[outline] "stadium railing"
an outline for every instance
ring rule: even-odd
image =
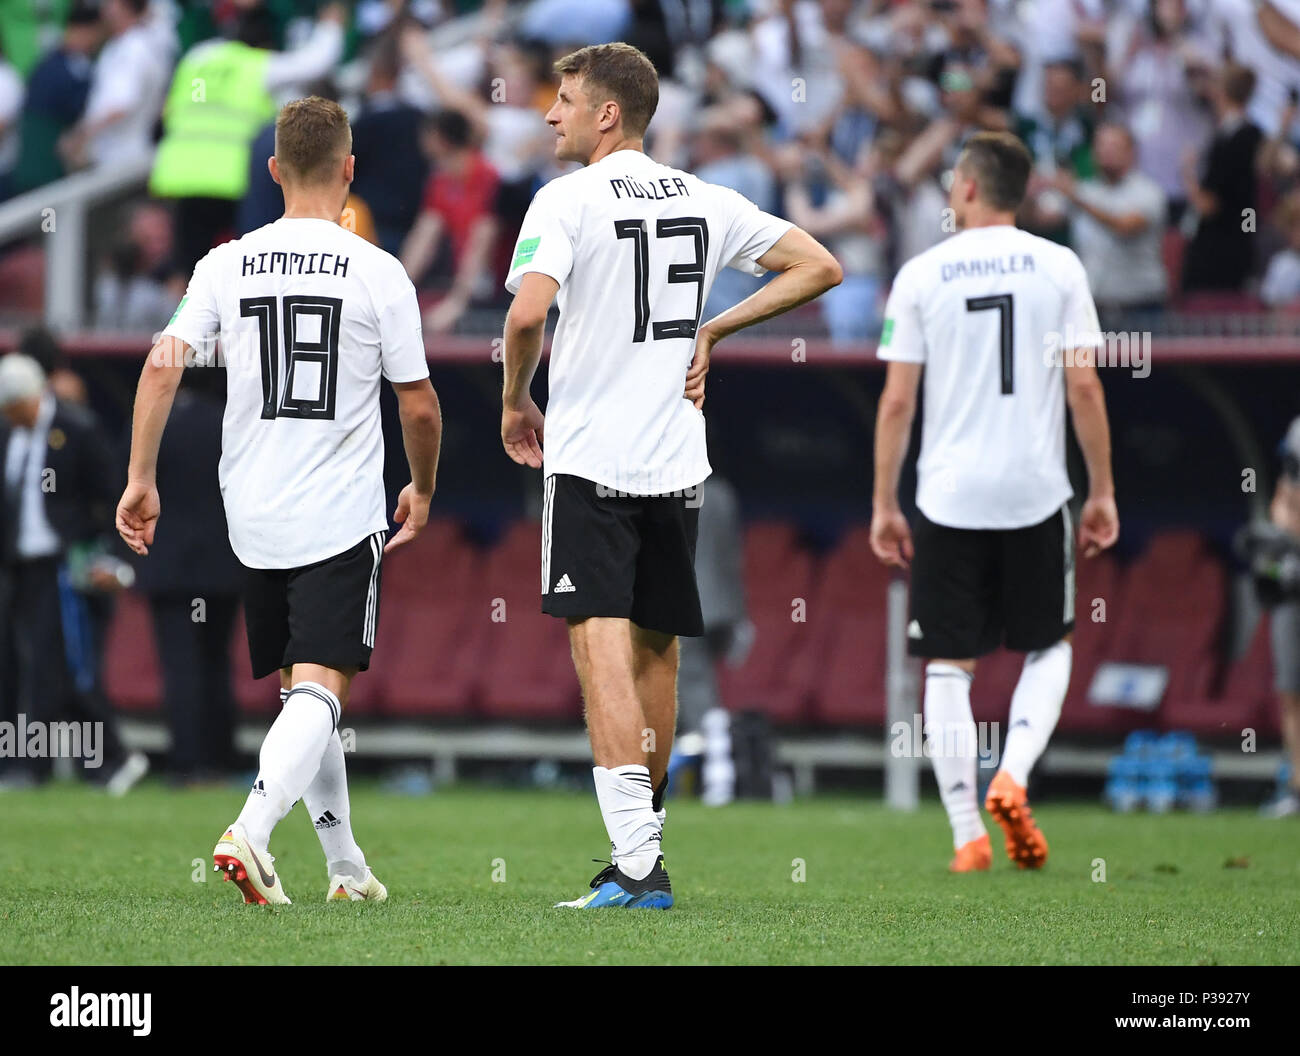
[[[49,327],[66,332],[78,332],[85,323],[88,249],[88,220],[91,209],[103,202],[143,188],[154,164],[151,153],[120,165],[101,167],[77,173],[20,195],[0,205],[0,245],[31,234],[43,233],[49,236],[44,243],[45,289],[44,321]]]

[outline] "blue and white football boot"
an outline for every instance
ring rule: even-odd
[[[664,866],[664,858],[660,855],[651,871],[644,879],[634,880],[622,873],[616,864],[608,864],[590,882],[591,891],[577,900],[557,903],[555,908],[592,909],[596,908],[669,909],[674,903],[669,877]]]

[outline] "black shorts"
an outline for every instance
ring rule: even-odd
[[[387,531],[373,534],[343,553],[300,568],[270,570],[245,568],[244,608],[252,672],[256,679],[297,663],[311,663],[338,669],[353,668],[366,671],[376,636],[380,594],[382,553]]]
[[[936,524],[918,512],[915,530],[908,632],[909,654],[926,658],[969,659],[987,654],[1003,644],[1015,651],[1043,650],[1058,641],[1074,627],[1074,533],[1068,505],[1039,524],[1017,529],[995,530],[955,528]]]
[[[542,609],[547,614],[568,619],[595,617],[626,618],[644,629],[685,636],[702,636],[703,622],[694,569],[694,559],[702,485],[687,489],[688,494],[653,496],[617,495],[587,479],[558,473],[545,479],[542,549]]]

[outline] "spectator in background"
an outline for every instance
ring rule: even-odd
[[[903,199],[897,220],[899,231],[899,260],[909,259],[943,239],[950,232],[943,224],[948,195],[941,185],[944,174],[950,171],[966,138],[977,131],[1005,128],[1005,114],[985,102],[970,68],[955,60],[944,60],[938,78],[939,98],[942,110],[904,146],[891,167],[892,175],[902,192]]]
[[[400,251],[402,242],[418,216],[423,189],[428,176],[428,162],[419,145],[422,114],[417,108],[401,99],[396,92],[401,65],[398,39],[391,31],[377,40],[371,52],[365,99],[358,115],[352,120],[353,152],[356,159],[352,191],[369,205],[374,219],[378,246],[396,256]]]
[[[1138,168],[1160,186],[1169,204],[1170,224],[1177,224],[1187,203],[1180,162],[1191,151],[1200,151],[1210,136],[1211,126],[1204,99],[1209,90],[1209,76],[1212,66],[1208,43],[1193,27],[1188,15],[1186,0],[1150,0],[1147,13],[1128,38],[1123,57],[1110,61],[1107,82],[1138,143]]]
[[[172,278],[177,291],[187,281],[197,263],[215,243],[233,234],[238,204],[248,191],[251,145],[261,129],[275,118],[277,93],[294,90],[328,72],[342,55],[344,10],[340,4],[331,4],[323,10],[312,34],[301,48],[288,52],[273,52],[273,25],[268,11],[258,6],[242,12],[234,40],[209,40],[190,49],[178,64],[165,105],[163,134],[148,187],[155,197],[176,200],[176,231]]]
[[[103,601],[123,585],[117,571],[93,557],[111,535],[118,474],[111,455],[112,448],[88,409],[59,401],[49,389],[39,363],[19,352],[0,357],[0,462],[5,474],[0,504],[0,716],[14,722],[20,714],[35,722],[84,721],[102,723],[103,766],[83,773],[117,795],[129,790],[149,768],[144,756],[125,751],[112,711],[101,689],[100,658],[105,611],[87,612],[86,595],[98,593]],[[49,757],[18,762],[6,759],[5,781],[42,782],[52,775]]]
[[[270,174],[267,160],[274,155],[275,143],[275,123],[271,121],[261,129],[250,146],[247,190],[237,206],[235,224],[235,233],[238,238],[281,217],[284,211],[283,193]]]
[[[179,784],[221,777],[233,767],[235,714],[230,675],[231,640],[238,603],[239,566],[228,543],[225,517],[216,468],[220,454],[224,405],[224,371],[196,366],[185,371],[167,423],[169,442],[160,449],[157,469],[159,484],[168,496],[169,531],[158,534],[147,561],[136,561],[139,588],[149,600],[163,682],[163,704],[171,734],[170,777]]]
[[[450,251],[451,282],[442,299],[424,315],[425,328],[439,334],[452,330],[473,299],[495,293],[490,266],[499,227],[494,211],[500,178],[473,141],[469,120],[458,110],[442,110],[426,120],[421,141],[432,162],[434,171],[427,185],[421,213],[402,248],[401,259],[410,278],[418,287],[446,244]]]
[[[545,41],[557,47],[574,47],[620,40],[631,24],[632,12],[629,0],[530,0],[525,6],[520,26],[528,37]]]
[[[1106,124],[1097,129],[1093,145],[1098,178],[1080,182],[1061,170],[1053,183],[1072,204],[1072,243],[1086,269],[1099,313],[1104,317],[1120,313],[1162,311],[1169,287],[1161,251],[1168,207],[1158,184],[1137,170],[1135,144],[1131,131],[1119,124]]]
[[[413,28],[403,34],[401,44],[408,64],[425,78],[443,108],[459,112],[469,123],[473,139],[481,145],[483,156],[496,174],[499,182],[493,209],[500,223],[499,241],[511,247],[534,193],[538,173],[553,162],[554,135],[545,123],[545,114],[554,100],[548,48],[533,41],[508,41],[489,48],[489,81],[483,92],[465,91],[445,76],[433,57],[426,34]],[[494,261],[503,274],[509,261]],[[545,98],[545,109],[540,105],[539,98]]]
[[[1242,291],[1255,266],[1254,251],[1258,228],[1256,160],[1263,142],[1263,133],[1245,114],[1256,83],[1254,72],[1231,63],[1218,74],[1212,96],[1217,126],[1202,167],[1192,153],[1184,159],[1184,177],[1188,201],[1199,218],[1194,236],[1187,247],[1183,270],[1183,290]]]
[[[159,49],[159,29],[146,23],[150,0],[104,0],[101,10],[108,37],[95,62],[85,111],[80,121],[59,139],[59,153],[68,168],[109,165],[137,161],[152,149],[154,127],[161,109],[173,57],[169,50]]]
[[[97,8],[87,0],[77,0],[69,12],[60,44],[43,55],[29,77],[21,122],[21,148],[14,180],[15,193],[29,190],[61,178],[67,171],[57,149],[60,137],[80,120],[84,111],[90,87],[94,53],[99,46],[103,33]]]
[[[1020,73],[1014,91],[1014,108],[1017,113],[1031,116],[1041,113],[1044,107],[1044,78],[1047,65],[1062,61],[1084,62],[1091,45],[1094,27],[1105,22],[1106,12],[1105,0],[1036,0],[1024,10],[1024,20],[1020,37],[1023,52]],[[1085,76],[1091,74],[1085,62]]]
[[[826,292],[817,300],[833,342],[844,343],[863,342],[879,332],[881,317],[881,293],[884,279],[883,228],[875,212],[869,151],[864,150],[858,164],[851,169],[826,149],[814,152],[792,145],[783,152],[780,169],[785,179],[785,216],[831,250],[844,271],[841,285]],[[823,185],[822,204],[814,205],[814,184]]]
[[[14,191],[14,171],[18,161],[20,145],[20,121],[23,105],[25,89],[22,77],[14,67],[0,54],[0,201],[7,199]]]
[[[815,0],[776,0],[769,14],[755,20],[750,29],[752,41],[752,86],[776,113],[782,138],[796,137],[802,133],[814,132],[831,120],[844,95],[844,85],[821,7]]]
[[[1300,307],[1300,190],[1290,192],[1275,212],[1275,223],[1285,238],[1285,245],[1270,260],[1259,291],[1260,299],[1272,308]]]
[[[40,325],[24,331],[20,337],[16,351],[35,360],[45,374],[49,389],[59,401],[84,406],[88,404],[88,395],[85,383],[81,377],[67,365],[67,359],[60,344],[52,332]]]
[[[1249,103],[1247,118],[1267,135],[1275,135],[1282,131],[1282,119],[1290,91],[1300,84],[1300,0],[1210,0],[1207,21],[1212,55],[1230,55],[1233,62],[1254,71],[1258,86]]]
[[[167,284],[173,252],[172,224],[166,208],[157,203],[143,202],[131,209],[125,229],[105,261],[96,277],[93,290],[95,325],[97,329],[137,333],[153,333],[165,325],[175,307],[176,297]]]
[[[1075,60],[1058,60],[1045,65],[1043,71],[1044,99],[1040,115],[1017,115],[1015,132],[1026,144],[1035,162],[1021,222],[1026,229],[1062,244],[1069,244],[1069,203],[1052,184],[1057,172],[1064,171],[1079,180],[1091,180],[1095,174],[1092,152],[1094,121],[1090,108],[1085,105],[1085,92],[1081,65]]]
[[[719,105],[701,114],[693,137],[691,170],[702,181],[728,187],[738,192],[767,213],[776,210],[776,183],[771,169],[757,156],[746,149],[743,132],[725,109]],[[712,318],[756,291],[763,283],[763,279],[725,266],[718,272],[702,314],[702,318]]]

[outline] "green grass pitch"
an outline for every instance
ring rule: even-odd
[[[913,815],[892,814],[872,800],[844,797],[710,809],[693,802],[670,802],[665,850],[678,902],[670,912],[554,911],[553,902],[581,895],[607,842],[591,795],[455,787],[424,798],[405,798],[362,783],[353,792],[354,829],[391,896],[385,905],[324,904],[324,861],[302,806],[279,826],[271,845],[294,906],[271,909],[243,905],[235,889],[212,872],[210,849],[243,800],[239,789],[176,792],[150,783],[117,802],[76,784],[0,795],[4,854],[0,862],[0,964],[761,963],[1294,964],[1300,957],[1300,826],[1228,810],[1205,816],[1115,816],[1097,806],[1042,802],[1035,810],[1051,844],[1051,860],[1041,874],[1019,873],[998,853],[991,874],[949,876],[947,827],[936,802]]]

